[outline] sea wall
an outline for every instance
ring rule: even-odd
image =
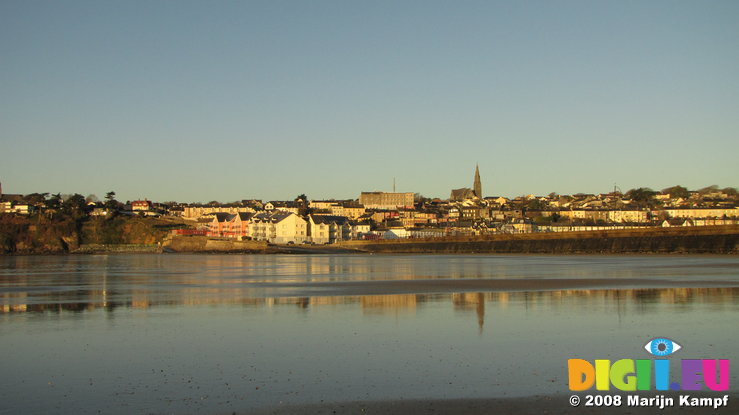
[[[438,253],[453,254],[476,253],[521,253],[566,254],[587,253],[598,254],[661,253],[690,254],[739,254],[739,227],[731,227],[710,227],[720,229],[671,230],[655,229],[621,232],[579,232],[548,234],[497,235],[487,237],[426,240],[364,241],[352,241],[341,246],[369,252],[386,253]]]
[[[161,252],[161,246],[158,244],[81,244],[77,249],[69,251],[72,253],[79,254],[102,253],[157,253]]]
[[[269,252],[268,244],[263,241],[247,241],[225,240],[219,240],[209,239],[203,236],[174,236],[164,241],[163,246],[163,252],[186,252],[190,253],[201,252],[227,252],[250,253],[265,253]]]

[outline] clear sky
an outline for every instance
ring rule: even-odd
[[[361,191],[391,190],[394,176],[399,190],[446,198],[452,188],[472,187],[475,164],[479,163],[485,196],[611,191],[615,183],[623,190],[644,186],[658,189],[678,184],[694,189],[713,184],[739,186],[739,1],[732,1],[318,1],[43,1],[5,0],[0,3],[0,180],[6,193],[57,192],[99,195],[115,189],[120,200],[232,201],[246,198],[291,199],[303,192],[311,198],[357,198]]]

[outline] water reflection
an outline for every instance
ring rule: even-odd
[[[730,304],[736,301],[739,284],[739,262],[732,258],[685,258],[563,257],[415,256],[328,256],[137,255],[115,256],[8,257],[0,259],[0,313],[84,312],[122,308],[143,309],[166,306],[237,305],[247,307],[297,306],[303,308],[352,304],[368,314],[411,313],[426,303],[450,303],[458,312],[475,314],[481,332],[485,323],[486,303],[520,301],[528,307],[555,307],[559,304],[616,304],[618,314],[626,308],[645,313],[656,303],[690,305],[695,303]],[[651,280],[657,287],[627,287]],[[668,288],[675,284],[690,285],[684,288]],[[620,283],[628,284],[622,289],[616,289]],[[601,284],[592,290],[587,286]]]
[[[461,293],[452,295],[452,301],[456,309],[463,311],[468,311],[473,308],[477,316],[479,331],[482,334],[485,317],[485,297],[484,293]],[[508,296],[505,292],[505,301],[508,301]]]
[[[287,297],[244,297],[241,289],[224,289],[188,288],[180,291],[178,295],[166,294],[152,290],[140,290],[132,287],[127,294],[113,293],[115,300],[111,300],[105,289],[99,290],[81,290],[41,293],[34,293],[32,303],[27,292],[4,292],[0,294],[0,314],[6,315],[21,313],[76,313],[102,311],[112,312],[118,309],[148,309],[158,307],[185,307],[222,305],[239,306],[249,308],[296,307],[305,309],[345,305],[357,307],[363,314],[414,314],[417,308],[432,305],[450,304],[456,312],[467,314],[476,319],[480,334],[484,329],[486,317],[486,305],[493,303],[500,308],[511,302],[524,304],[526,310],[534,311],[546,309],[573,308],[606,310],[610,309],[617,314],[643,314],[655,311],[666,304],[678,305],[680,310],[689,311],[692,306],[710,305],[715,309],[726,307],[735,307],[739,298],[739,288],[671,288],[649,289],[601,289],[518,292],[489,292],[434,294],[403,294],[339,296]]]
[[[133,279],[142,273],[149,272],[198,281],[205,277],[209,281],[241,281],[278,282],[301,281],[339,281],[349,276],[356,280],[373,280],[431,278],[473,279],[478,278],[650,278],[667,277],[674,279],[701,277],[712,278],[727,276],[736,277],[739,259],[731,257],[665,257],[577,256],[569,257],[436,255],[432,256],[352,255],[92,255],[88,256],[56,256],[50,257],[28,256],[0,258],[0,279],[7,281],[7,277],[13,276],[19,281],[30,278],[41,278],[53,283],[53,277],[62,274],[69,274],[84,281],[84,277],[127,276]]]

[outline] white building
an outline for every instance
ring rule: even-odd
[[[249,220],[248,233],[251,238],[255,240],[264,240],[274,244],[305,243],[308,239],[308,224],[306,220],[291,212],[275,211],[271,212],[264,212],[256,214]]]
[[[7,213],[13,213],[25,215],[28,215],[32,213],[36,210],[34,206],[27,203],[16,203],[8,201],[0,203],[0,212]]]
[[[220,206],[189,206],[185,207],[181,216],[185,219],[192,220],[196,220],[201,217],[218,213],[227,213],[231,214],[242,213],[255,213],[254,209],[250,207],[230,205],[224,205]]]
[[[382,234],[383,239],[403,239],[411,237],[411,231],[407,230],[404,228],[391,228],[384,232],[383,236]]]
[[[608,221],[618,223],[643,223],[648,221],[648,212],[639,210],[611,210],[607,212]]]
[[[359,223],[352,226],[352,238],[355,239],[362,239],[365,234],[369,234],[371,230],[371,228],[370,224],[364,223]]]
[[[317,244],[322,244],[335,243],[341,241],[351,239],[351,227],[348,218],[342,216],[324,215],[309,215],[310,233],[310,240]]]
[[[661,211],[669,217],[674,218],[718,218],[718,219],[726,217],[727,218],[739,217],[739,207],[737,208],[722,209],[720,208],[706,208],[684,209],[665,209]]]

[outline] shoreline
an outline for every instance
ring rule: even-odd
[[[147,253],[218,253],[241,254],[354,254],[358,253],[383,254],[445,254],[602,255],[739,255],[739,225],[675,228],[647,228],[635,230],[516,234],[502,234],[483,236],[433,238],[427,239],[348,240],[328,245],[272,244],[266,241],[246,240],[241,241],[203,236],[168,236],[164,238],[124,244],[79,243],[79,240],[60,240],[55,244],[27,243],[8,246],[0,255]]]
[[[603,407],[588,407],[583,404],[572,406],[569,401],[570,396],[577,395],[582,398],[588,395],[608,395],[592,391],[558,395],[537,395],[522,397],[439,399],[422,400],[418,399],[402,400],[359,401],[277,406],[243,411],[227,412],[231,414],[271,415],[306,414],[359,414],[410,415],[436,413],[454,415],[485,414],[514,414],[529,415],[552,414],[570,414],[574,415],[607,413],[612,414],[652,414],[656,412],[691,414],[723,414],[736,413],[739,409],[739,391],[720,392],[705,392],[691,393],[687,390],[682,393],[650,391],[634,392],[630,394],[623,392],[610,394],[623,396],[636,395],[647,398],[661,395],[674,398],[674,406],[660,410],[658,406],[629,406],[625,401],[621,406]],[[678,395],[688,395],[697,397],[718,398],[729,395],[727,406],[715,409],[711,407],[693,407],[679,406]]]
[[[0,257],[45,256],[125,255],[291,255],[366,255],[401,256],[515,256],[582,257],[592,256],[637,257],[709,257],[724,258],[739,257],[739,251],[735,252],[660,252],[656,251],[620,252],[587,252],[583,251],[571,252],[432,252],[380,251],[376,252],[342,248],[320,248],[301,251],[286,247],[282,249],[278,246],[273,249],[257,250],[198,250],[176,251],[164,249],[160,251],[143,250],[139,251],[132,250],[123,252],[119,250],[69,251],[14,252],[10,253],[0,253]]]

